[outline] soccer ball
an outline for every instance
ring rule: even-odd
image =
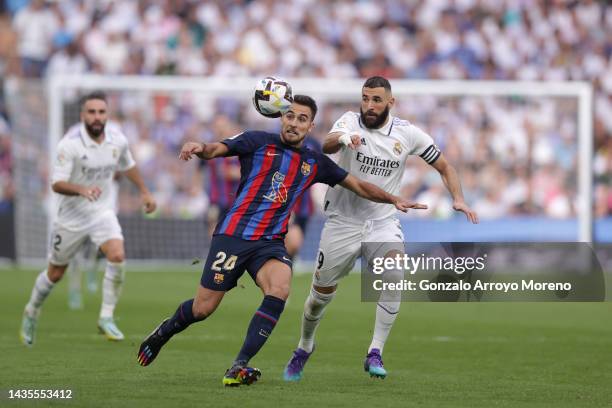
[[[258,81],[255,86],[255,90],[253,98],[253,103],[257,111],[264,116],[270,118],[275,118],[279,117],[288,110],[293,100],[292,89],[290,84],[282,79],[269,76]]]

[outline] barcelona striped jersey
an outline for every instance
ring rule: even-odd
[[[321,182],[333,186],[343,181],[348,174],[325,155],[304,147],[294,148],[283,143],[279,135],[261,131],[247,131],[232,138],[222,141],[229,149],[227,156],[238,156],[241,167],[241,177],[235,201],[217,224],[214,235],[222,234],[247,240],[272,239],[282,239],[286,233],[290,214],[297,201],[312,184]]]
[[[309,218],[314,211],[314,204],[310,192],[306,192],[305,194],[298,198],[295,205],[293,209],[293,213],[298,217]],[[322,148],[319,142],[315,138],[311,137],[307,137],[304,141],[304,146],[309,149],[322,154]]]

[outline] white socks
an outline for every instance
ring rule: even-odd
[[[376,311],[376,315],[373,338],[368,350],[368,354],[373,349],[379,349],[382,356],[384,346],[394,322],[398,314],[400,306],[400,302],[382,302],[377,303]]]
[[[49,280],[46,268],[38,275],[31,293],[30,301],[26,305],[25,310],[26,314],[31,317],[37,317],[40,313],[40,308],[42,304],[54,286],[55,284]]]
[[[312,352],[314,344],[314,337],[316,329],[324,312],[326,305],[332,300],[335,295],[335,291],[329,294],[323,294],[318,292],[312,287],[310,293],[306,301],[304,307],[304,312],[302,322],[302,329],[301,338],[299,342],[298,347],[309,353]]]
[[[103,299],[100,314],[100,318],[113,318],[114,310],[119,298],[123,284],[125,272],[125,263],[113,263],[107,261],[103,282],[103,286],[102,295]]]

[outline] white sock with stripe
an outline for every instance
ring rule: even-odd
[[[30,301],[26,305],[25,310],[26,314],[31,317],[37,317],[40,313],[40,309],[44,301],[47,297],[55,285],[54,283],[50,281],[48,277],[47,270],[45,269],[38,275],[31,293]]]

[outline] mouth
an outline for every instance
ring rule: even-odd
[[[288,129],[286,132],[287,134],[292,135],[298,136],[298,133],[296,131]]]

